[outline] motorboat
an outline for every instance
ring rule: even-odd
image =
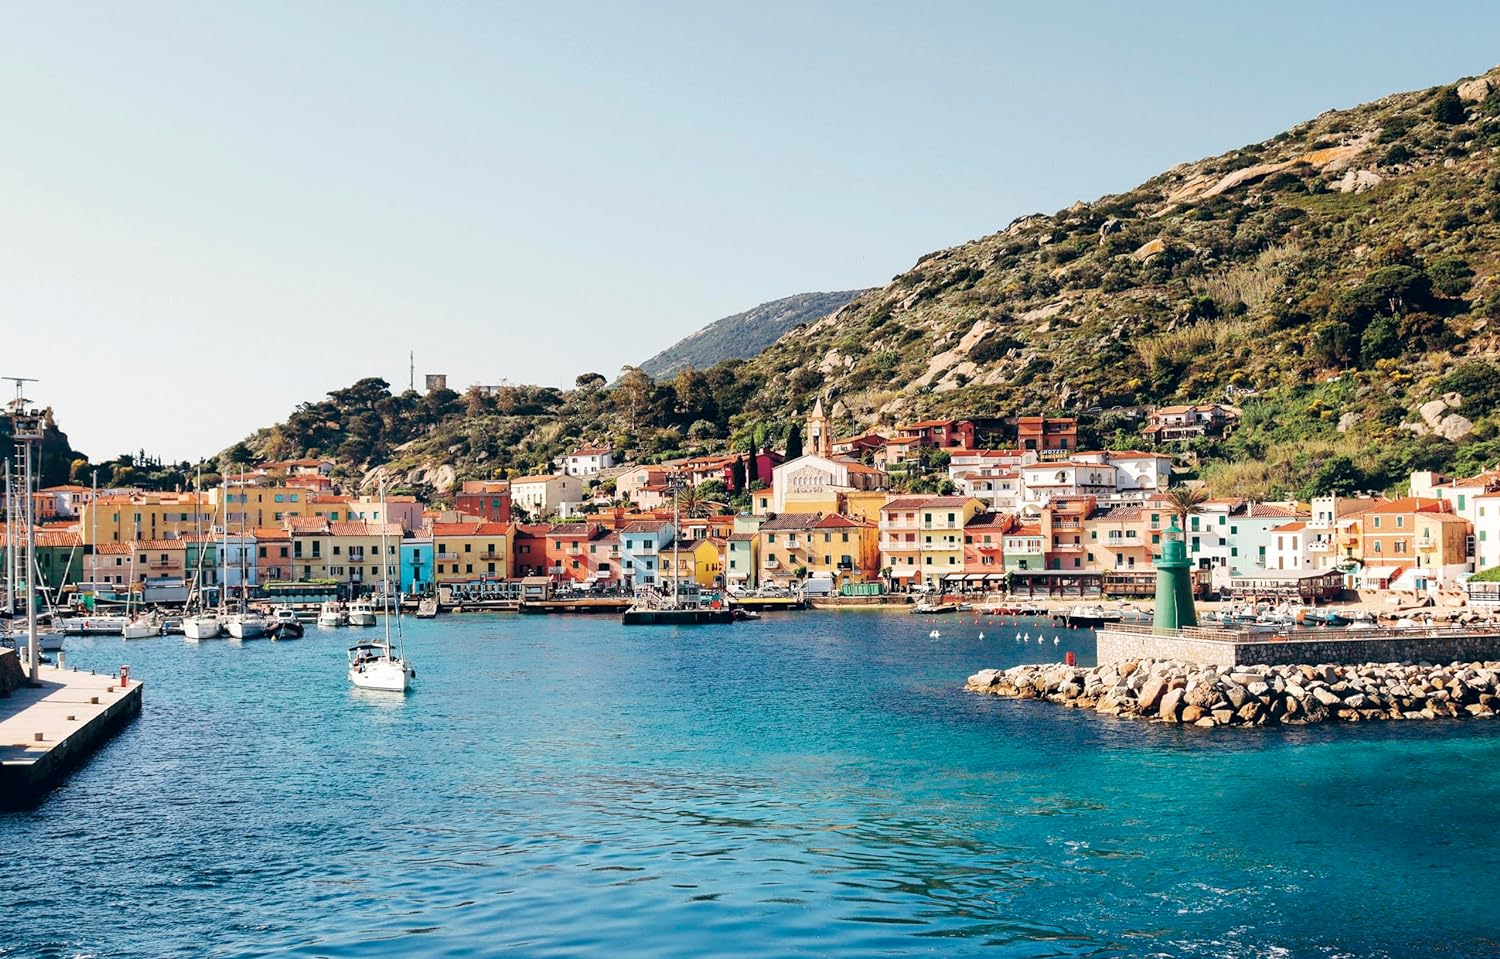
[[[347,608],[347,621],[350,626],[368,627],[376,625],[376,616],[373,604],[367,601],[354,601]]]
[[[415,616],[419,619],[430,619],[435,618],[438,614],[438,600],[434,597],[424,597],[419,601]]]
[[[927,600],[923,600],[913,605],[909,612],[913,614],[930,615],[954,613],[959,611],[959,604],[949,603],[933,603]]]
[[[1072,607],[1060,617],[1069,628],[1087,628],[1103,626],[1121,622],[1124,614],[1118,610],[1107,609],[1100,605],[1086,605],[1080,604]]]
[[[273,640],[286,640],[303,638],[304,628],[293,609],[287,606],[280,606],[273,610],[267,629]]]
[[[231,638],[243,640],[259,638],[266,635],[267,627],[266,620],[258,613],[248,612],[236,613],[229,616],[226,623],[227,632]]]
[[[317,625],[321,627],[341,627],[347,625],[347,617],[340,604],[335,601],[326,601],[321,605],[317,619]]]
[[[184,617],[182,626],[184,636],[190,641],[199,641],[219,638],[223,632],[223,624],[219,616],[213,613],[205,611],[197,614]]]

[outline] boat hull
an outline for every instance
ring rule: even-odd
[[[348,616],[348,626],[371,627],[376,626],[376,618],[374,612],[351,612]]]
[[[622,614],[622,624],[627,625],[701,625],[727,623],[735,621],[733,611],[726,608],[716,609],[706,608],[704,609],[631,609]]]
[[[130,623],[121,628],[121,634],[125,640],[140,640],[154,637],[160,635],[158,626],[148,623]]]
[[[349,681],[358,688],[379,691],[403,693],[411,689],[415,679],[415,670],[404,662],[397,659],[377,659],[354,665],[349,668]]]
[[[256,620],[231,620],[227,625],[228,633],[231,638],[242,640],[260,638],[266,634],[266,628],[263,622]]]
[[[223,625],[216,617],[191,617],[183,620],[183,634],[188,640],[195,641],[210,640],[222,636]]]

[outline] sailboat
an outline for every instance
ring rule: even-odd
[[[358,688],[405,693],[415,681],[416,671],[404,654],[404,637],[401,630],[401,615],[399,602],[393,615],[391,609],[390,559],[387,532],[384,480],[380,486],[381,508],[381,570],[382,578],[381,607],[384,626],[384,643],[362,643],[349,648],[349,681]],[[393,653],[391,634],[393,617],[396,621],[397,647]]]
[[[227,617],[225,625],[230,637],[242,640],[259,638],[266,635],[268,624],[263,616],[250,610],[248,606],[248,573],[246,567],[246,551],[244,517],[246,508],[242,502],[239,542],[240,566],[240,598],[238,611]],[[242,472],[240,489],[243,497],[244,481]],[[228,513],[226,499],[226,542]]]
[[[139,544],[137,540],[132,540],[126,598],[126,622],[121,628],[121,634],[125,640],[137,640],[159,635],[160,628],[151,615],[137,607],[133,616],[131,612],[132,602],[135,595],[135,559]]]
[[[203,605],[203,570],[206,551],[201,522],[202,491],[200,466],[199,479],[195,491],[197,495],[195,505],[195,537],[198,547],[197,563],[189,599],[183,620],[183,632],[186,639],[194,642],[218,638],[222,633],[223,625],[219,617]]]

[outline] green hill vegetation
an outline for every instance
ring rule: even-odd
[[[1229,400],[1244,410],[1243,425],[1227,442],[1192,449],[1199,473],[1218,491],[1265,498],[1341,489],[1392,488],[1413,468],[1466,469],[1500,458],[1500,279],[1500,70],[1487,76],[1327,113],[1266,141],[1172,169],[1128,192],[1017,220],[995,235],[921,257],[910,271],[781,338],[753,358],[682,370],[667,383],[629,366],[612,388],[599,373],[580,376],[575,390],[511,387],[493,395],[391,395],[379,381],[366,381],[310,405],[248,441],[256,455],[334,454],[352,471],[389,461],[420,481],[438,464],[452,464],[460,477],[538,468],[576,442],[608,442],[641,459],[746,444],[757,433],[772,440],[819,395],[829,396],[841,430],[891,423],[914,416],[1077,413],[1092,442],[1119,447],[1139,444],[1140,409],[1167,402]]]

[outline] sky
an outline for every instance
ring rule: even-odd
[[[28,395],[53,409],[74,446],[98,460],[138,448],[172,461],[211,455],[304,402],[369,375],[405,387],[411,350],[418,374],[446,372],[451,387],[505,381],[568,385],[583,371],[613,375],[715,319],[791,293],[882,285],[927,252],[987,235],[1019,216],[1126,189],[1174,165],[1261,140],[1323,111],[1481,73],[1500,60],[1500,4],[1437,3],[820,3],[213,2],[75,2],[0,6],[0,374],[37,377]]]

